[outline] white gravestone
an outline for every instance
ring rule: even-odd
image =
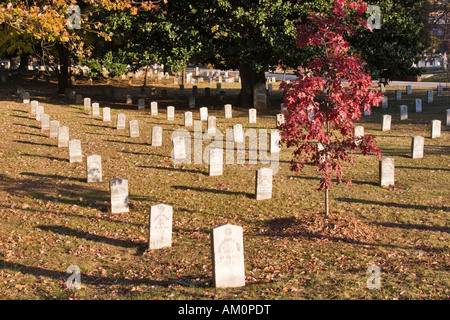
[[[150,103],[151,115],[153,116],[157,116],[158,114],[158,103],[154,101]]]
[[[83,102],[84,104],[84,110],[90,110],[91,108],[91,98],[84,98]]]
[[[133,120],[129,121],[129,129],[130,137],[132,138],[139,137],[139,125],[138,120]]]
[[[157,126],[152,128],[152,146],[161,146],[162,144],[162,127],[159,127]]]
[[[248,123],[252,124],[257,122],[257,109],[253,108],[252,108],[250,109],[249,110]]]
[[[83,161],[82,158],[81,141],[79,140],[70,140],[68,145],[69,151],[69,162],[72,163],[77,162],[81,162]]]
[[[364,127],[362,126],[355,126],[354,131],[355,141],[358,146],[361,143],[362,139],[364,136]]]
[[[245,268],[244,259],[243,236],[243,231],[242,227],[229,224],[225,224],[211,229],[211,248],[213,277],[213,285],[217,288],[240,287],[245,286]]]
[[[281,114],[277,114],[276,117],[276,127],[277,127],[285,123],[285,118],[284,114],[280,113]]]
[[[255,188],[256,194],[256,200],[260,200],[271,199],[272,197],[272,177],[273,173],[272,169],[268,168],[262,168],[257,170],[256,171],[256,184]]]
[[[390,115],[383,115],[382,126],[382,131],[387,131],[391,130],[391,124],[392,116]]]
[[[132,105],[133,101],[131,95],[127,95],[126,98],[126,104],[128,105]]]
[[[57,138],[58,136],[58,129],[60,125],[60,122],[56,120],[52,120],[51,122],[50,120],[50,126],[49,131],[50,129],[49,136],[51,138]]]
[[[45,113],[44,108],[43,106],[37,106],[36,111],[35,119],[38,121],[40,121],[41,114],[42,116]]]
[[[210,148],[209,155],[209,176],[219,176],[223,174],[223,149],[221,148]]]
[[[30,102],[30,94],[29,92],[25,92],[23,95],[23,101],[22,99],[23,104],[29,104]]]
[[[407,105],[401,105],[400,108],[400,120],[404,120],[408,119],[408,109]]]
[[[216,117],[214,116],[208,116],[207,121],[207,134],[215,134],[216,132]]]
[[[236,124],[234,125],[233,126],[233,132],[234,142],[237,143],[243,143],[244,141],[244,134],[242,124]]]
[[[200,113],[200,121],[207,121],[208,115],[208,108],[206,107],[202,107],[199,109]]]
[[[281,140],[280,134],[279,130],[275,129],[272,129],[270,135],[270,153],[276,153],[280,152],[281,148],[280,142]]]
[[[149,249],[158,249],[166,247],[171,247],[172,241],[172,229],[173,207],[168,205],[162,204],[152,205],[150,210],[149,227]]]
[[[173,106],[168,106],[167,109],[167,120],[172,121],[174,121],[175,113],[175,107]]]
[[[92,103],[92,108],[91,113],[92,111],[92,116],[100,116],[100,110],[99,103]]]
[[[413,159],[418,159],[423,158],[424,152],[424,137],[420,136],[413,136],[412,139],[411,151],[411,155]]]
[[[50,116],[47,114],[42,114],[40,117],[41,131],[48,131],[50,128]]]
[[[432,139],[437,138],[441,136],[441,121],[439,120],[432,120],[431,125],[432,123],[431,132],[431,137]]]
[[[119,113],[117,116],[117,122],[116,126],[117,130],[122,130],[126,129],[126,115],[122,113]]]
[[[177,136],[173,138],[173,156],[172,154],[173,160],[181,160],[185,159],[187,155],[186,152],[185,138],[181,136]]]
[[[61,126],[59,127],[58,128],[58,147],[68,147],[69,145],[69,127],[65,126]]]
[[[193,125],[193,113],[189,111],[187,112],[185,112],[185,114],[184,123],[185,127],[189,127]]]
[[[227,119],[231,119],[232,117],[232,105],[230,104],[225,104],[224,108],[225,110],[225,118]]]
[[[86,157],[86,165],[87,183],[103,182],[102,181],[102,173],[101,156],[99,155],[90,155]]]
[[[32,102],[31,100],[30,107],[31,108],[30,111],[31,115],[36,115],[36,108],[38,107],[39,103],[38,101],[34,100]]]
[[[379,182],[381,187],[385,186],[387,187],[391,185],[394,185],[394,169],[395,171],[394,163],[394,159],[392,158],[383,157],[380,161],[379,164]]]
[[[110,180],[110,195],[111,213],[124,213],[129,212],[129,203],[128,184],[128,180],[126,179],[117,178]]]
[[[415,99],[415,111],[418,112],[422,112],[422,100],[420,99]]]
[[[102,120],[105,122],[110,122],[111,120],[111,109],[109,107],[106,107],[102,108]]]

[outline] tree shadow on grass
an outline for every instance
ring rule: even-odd
[[[110,142],[124,144],[140,145],[143,146],[151,146],[151,144],[147,143],[140,143],[127,141],[123,141],[113,140],[108,139],[103,141],[108,142]]]
[[[352,203],[359,203],[372,205],[376,205],[392,207],[400,208],[405,209],[426,210],[442,210],[448,212],[450,211],[450,207],[445,206],[439,207],[433,206],[417,205],[409,204],[405,204],[389,202],[383,202],[367,200],[362,199],[342,198],[337,198],[334,200],[338,201]]]
[[[450,169],[448,168],[436,168],[428,167],[430,168],[424,167],[418,167],[400,166],[395,166],[395,168],[405,169],[422,170],[439,171],[450,171]]]
[[[47,138],[49,136],[44,134],[40,134],[25,132],[14,132],[14,133],[23,135],[27,135],[41,137]]]
[[[445,233],[450,233],[450,227],[440,226],[431,226],[416,224],[411,224],[407,223],[405,224],[401,223],[383,222],[375,222],[372,224],[379,225],[385,227],[395,228],[408,229],[413,229],[431,231],[437,231]]]
[[[165,170],[170,171],[174,171],[190,173],[205,175],[207,175],[207,173],[203,171],[190,169],[174,168],[170,167],[166,167],[148,166],[136,166],[140,168],[152,169]]]
[[[261,236],[295,238],[305,238],[313,240],[327,240],[335,242],[342,242],[357,245],[361,245],[375,247],[384,247],[397,249],[414,250],[419,250],[429,252],[441,253],[449,250],[444,248],[422,247],[424,246],[409,247],[397,245],[391,243],[367,242],[345,237],[324,235],[319,232],[311,232],[304,230],[301,228],[295,229],[301,222],[299,223],[300,220],[295,217],[285,217],[281,218],[277,218],[265,221],[264,223],[267,228],[266,232],[255,234]],[[294,231],[290,231],[289,229],[294,229]]]
[[[25,127],[28,128],[37,129],[41,130],[39,129],[42,129],[37,126],[27,125],[18,123],[14,123],[14,125]]]
[[[36,145],[52,147],[55,147],[55,145],[42,143],[38,143],[29,141],[13,140],[15,142],[25,144]]]
[[[255,198],[255,195],[250,193],[245,192],[235,191],[222,190],[205,188],[200,188],[184,186],[172,186],[172,188],[179,190],[188,190],[200,192],[207,192],[219,194],[234,195],[240,195],[244,196],[248,198]]]
[[[353,183],[351,184],[358,184],[363,185],[365,184],[369,185],[378,186],[378,183],[376,182],[370,182],[354,180],[349,180]],[[318,177],[314,177],[296,176],[288,176],[288,178],[294,178],[310,180],[316,180],[318,181],[322,179],[323,178]],[[333,184],[338,182],[337,179],[332,179]],[[345,184],[345,180],[343,180],[342,179],[341,184]]]
[[[131,151],[120,151],[121,153],[125,153],[137,155],[154,156],[166,158],[170,158],[170,156],[167,156],[158,154],[146,153]],[[144,166],[139,166],[142,167],[146,167]],[[155,168],[157,168],[156,166]]]
[[[55,174],[42,174],[30,172],[21,172],[19,175],[35,177],[41,178],[56,179],[61,180],[65,180],[81,182],[86,182],[86,179],[84,178],[80,178],[68,177]]]
[[[97,127],[102,128],[106,128],[111,129],[115,127],[105,125],[91,124],[83,124],[86,126]]]
[[[74,237],[87,240],[106,244],[126,248],[140,248],[143,244],[142,242],[138,243],[130,240],[123,240],[111,238],[103,236],[96,235],[85,231],[72,229],[64,226],[41,225],[36,228],[45,231],[49,231],[55,233],[66,236]]]
[[[38,155],[34,155],[26,153],[27,154],[23,154],[21,155],[32,157],[46,158],[53,161],[62,161],[67,162],[68,160],[69,159],[65,159],[56,157],[48,156]]]

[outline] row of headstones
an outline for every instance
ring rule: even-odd
[[[211,236],[214,287],[236,287],[245,285],[245,276],[243,246],[243,233],[241,227],[228,224],[211,229]],[[160,204],[151,206],[149,232],[149,249],[158,249],[171,246],[172,232],[172,221],[173,207],[166,205]],[[82,162],[81,140],[69,140],[69,128],[64,126],[59,127],[59,121],[50,121],[49,129],[51,138],[58,137],[58,147],[68,147],[70,162]],[[129,212],[128,180],[118,178],[110,180],[110,193],[111,213],[117,213]],[[257,188],[257,199],[267,198],[270,191],[270,198],[272,180],[271,169],[261,169],[256,172],[258,177]],[[102,182],[102,176],[101,155],[89,155],[87,159],[87,182]],[[36,120],[41,121],[41,130],[46,131],[47,127],[44,122],[49,118],[48,114],[43,113],[44,109],[36,100],[31,103],[31,114],[36,116]]]

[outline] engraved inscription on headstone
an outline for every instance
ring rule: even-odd
[[[139,137],[139,125],[138,120],[133,120],[129,121],[129,129],[130,137],[132,138]]]
[[[173,207],[168,205],[162,204],[152,205],[150,210],[149,229],[149,249],[158,249],[166,247],[171,247],[172,241],[172,227]]]
[[[106,107],[102,108],[102,118],[103,116],[102,120],[105,122],[110,122],[111,120],[111,109],[109,107]]]
[[[117,130],[122,130],[126,129],[126,115],[122,113],[119,113],[117,116],[117,124],[116,126]]]
[[[379,180],[380,186],[384,186],[388,187],[389,186],[394,185],[394,158],[390,158],[384,157],[379,161]]]
[[[72,163],[77,162],[81,162],[83,161],[82,158],[81,141],[79,140],[70,140],[69,143],[69,162]]]
[[[223,174],[223,149],[221,148],[210,148],[209,155],[209,175],[212,176],[218,176]]]
[[[272,176],[273,172],[272,169],[268,168],[263,168],[256,170],[256,200],[260,200],[271,199],[272,197]]]
[[[424,137],[420,136],[413,136],[412,138],[411,155],[413,159],[418,159],[423,158],[424,152]]]
[[[58,128],[58,147],[68,147],[69,145],[69,127],[65,126],[61,126],[59,127]]]
[[[167,109],[167,120],[172,121],[174,121],[175,113],[175,107],[173,106],[168,106]]]
[[[162,127],[159,127],[157,126],[152,128],[152,146],[161,146],[162,144]]]
[[[60,122],[56,120],[52,120],[51,122],[50,120],[50,126],[49,131],[50,129],[49,136],[51,138],[57,138],[58,136],[58,129],[60,125]]]
[[[111,213],[124,213],[129,212],[129,206],[128,183],[128,179],[115,178],[115,179],[110,180],[110,193]]]
[[[390,115],[383,115],[382,126],[382,131],[387,131],[391,130],[391,124],[392,116]]]
[[[102,173],[101,156],[99,155],[90,155],[86,157],[86,164],[87,182],[90,183],[98,182],[102,182]]]

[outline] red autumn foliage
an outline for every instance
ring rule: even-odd
[[[344,177],[343,162],[355,163],[354,152],[360,150],[363,155],[374,153],[381,159],[380,149],[376,146],[373,134],[358,138],[354,136],[355,121],[359,120],[365,110],[370,110],[371,106],[379,106],[382,100],[382,94],[377,90],[368,88],[372,83],[371,77],[364,69],[365,62],[356,54],[350,54],[349,50],[350,46],[344,37],[353,33],[358,25],[367,27],[363,14],[366,10],[366,3],[362,1],[335,0],[331,13],[311,15],[308,23],[298,26],[297,45],[301,48],[311,47],[322,53],[310,61],[302,74],[293,83],[281,85],[285,92],[284,104],[287,109],[285,116],[285,124],[279,126],[284,144],[295,149],[291,163],[291,170],[299,172],[306,162],[312,161],[323,177],[317,190],[330,189],[333,174],[339,184]],[[318,142],[324,147],[319,148]]]

